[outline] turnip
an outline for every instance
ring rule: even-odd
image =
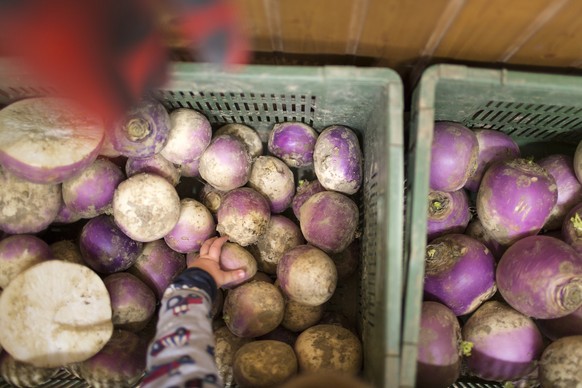
[[[265,340],[260,340],[248,343],[244,345],[236,352],[233,365],[234,379],[238,387],[245,388],[271,387],[278,386],[287,381],[296,374],[298,369],[297,360],[293,348],[289,345],[279,341]]]
[[[261,235],[256,243],[249,248],[255,257],[258,265],[261,270],[271,275],[276,274],[277,266],[281,258],[285,252],[294,247],[305,243],[299,227],[292,221],[286,217],[281,215],[272,215],[265,233]]]
[[[200,158],[199,171],[200,176],[209,184],[218,190],[224,191],[228,191],[245,185],[249,178],[251,170],[251,158],[245,145],[232,135],[222,135],[214,138],[205,150]]]
[[[214,331],[215,343],[215,359],[219,374],[223,382],[225,387],[229,387],[234,383],[233,370],[233,366],[235,354],[243,345],[253,340],[250,338],[242,338],[235,335],[225,326],[222,326]]]
[[[524,159],[514,159],[512,160],[493,163],[485,173],[481,182],[476,201],[477,213],[484,227],[495,240],[504,245],[509,245],[525,237],[537,234],[548,220],[557,201],[558,193],[555,180],[547,171],[534,162]]]
[[[126,178],[120,168],[110,161],[106,159],[97,159],[88,167],[78,174],[64,181],[62,185],[62,194],[64,203],[70,210],[84,218],[91,218],[106,212],[111,212],[111,205],[116,187]]]
[[[519,147],[510,136],[502,132],[496,130],[478,129],[473,131],[477,139],[478,145],[478,150],[477,167],[473,174],[468,179],[464,187],[470,191],[477,192],[483,175],[492,162],[518,158],[521,156]]]
[[[294,348],[298,361],[300,373],[318,373],[328,371],[353,375],[357,375],[362,366],[363,355],[362,345],[361,341],[350,331],[342,327],[334,325],[315,325],[302,332],[297,339]]]
[[[330,255],[330,257],[333,261],[337,270],[338,282],[339,283],[349,278],[357,269],[360,261],[361,251],[361,246],[359,240],[354,240],[346,249],[338,253]]]
[[[69,224],[74,223],[84,218],[79,214],[70,209],[64,202],[61,202],[61,205],[57,214],[53,221],[54,224]]]
[[[3,289],[19,274],[34,265],[53,258],[52,253],[48,245],[42,240],[35,236],[29,235],[12,235],[0,241],[0,287]]]
[[[200,163],[200,159],[196,159],[192,161],[184,163],[180,165],[179,166],[179,171],[181,176],[186,177],[198,177],[200,176],[199,169]]]
[[[289,207],[295,193],[295,186],[293,173],[290,169],[284,162],[277,158],[272,156],[258,156],[252,165],[251,171],[248,183],[249,186],[265,196],[268,200],[270,207],[272,213],[281,213]]]
[[[81,252],[79,246],[70,240],[62,240],[51,244],[50,247],[52,253],[52,257],[56,259],[74,263],[84,265]]]
[[[283,160],[289,167],[307,167],[313,165],[313,157],[314,149],[318,135],[313,128],[305,124],[297,122],[287,122],[275,124],[269,135],[268,144],[268,149],[270,153]]]
[[[280,325],[272,331],[255,339],[260,340],[271,340],[280,341],[285,343],[291,346],[294,346],[296,340],[299,334],[288,329]]]
[[[211,213],[202,203],[190,198],[183,198],[180,203],[181,207],[178,221],[171,231],[163,237],[167,245],[174,250],[181,253],[195,252],[199,251],[204,241],[205,241],[216,233],[214,219]]]
[[[450,386],[460,377],[461,367],[461,329],[458,319],[450,309],[441,303],[428,301],[422,303],[418,344],[417,367],[416,381],[418,387],[435,388],[445,388]]]
[[[297,188],[291,204],[294,215],[298,220],[300,217],[300,209],[304,202],[308,199],[313,195],[320,192],[325,191],[325,188],[320,184],[318,180],[306,181],[308,180],[301,180]]]
[[[574,170],[575,174],[579,181],[580,182],[582,183],[582,141],[580,142],[579,142],[574,154],[573,165]]]
[[[159,154],[157,154],[147,158],[128,158],[126,163],[125,170],[127,177],[131,177],[140,173],[146,173],[158,175],[166,179],[172,186],[176,186],[180,180],[180,171],[169,161]]]
[[[209,184],[205,184],[201,189],[199,193],[199,199],[201,203],[205,205],[212,214],[216,214],[219,208],[222,201],[223,195],[224,197],[225,192],[216,189]]]
[[[163,178],[152,174],[142,173],[131,177],[119,184],[113,199],[113,214],[115,222],[125,234],[134,240],[142,242],[150,242],[162,238],[172,230],[178,221],[180,214],[180,199],[174,187]]]
[[[152,289],[160,300],[164,291],[170,284],[174,278],[186,268],[186,261],[184,255],[177,252],[168,247],[164,240],[160,239],[155,241],[144,244],[143,249],[141,253],[134,264],[128,271],[137,277]]]
[[[570,245],[556,238],[545,236],[531,236],[523,239],[510,246],[499,261],[496,273],[496,277],[498,288],[502,296],[513,308],[526,315],[534,318],[543,319],[558,318],[572,313],[582,305],[582,259]]]
[[[103,281],[108,291],[111,300],[112,316],[112,321],[115,328],[137,332],[143,329],[152,317],[155,311],[156,305],[156,297],[151,289],[146,284],[130,273],[124,272],[112,274],[104,278]]]
[[[463,233],[468,225],[471,217],[469,209],[469,202],[468,197],[464,189],[451,192],[437,191],[433,190],[429,192],[428,205],[427,237],[428,241],[445,234],[456,233]]]
[[[313,156],[314,164],[314,171],[321,185],[328,190],[332,190],[347,194],[353,194],[357,192],[362,184],[363,176],[362,166],[363,162],[363,157],[357,136],[352,130],[343,126],[335,125],[326,128],[321,132],[315,144]]]
[[[474,132],[459,123],[442,121],[435,123],[431,148],[431,159],[429,185],[432,190],[445,191],[455,191],[461,189],[475,172],[477,168],[477,163],[479,151],[479,146],[477,138]]]
[[[582,368],[579,367],[582,363],[582,336],[578,335],[561,338],[555,341],[548,346],[543,352],[539,364],[539,381],[543,387],[560,388],[579,388],[582,381]]]
[[[91,387],[100,388],[107,388],[111,387],[128,388],[134,387],[144,374],[146,365],[146,359],[147,345],[135,334],[131,332],[123,330],[115,330],[111,338],[99,352],[92,357],[80,363],[78,368],[79,374]]]
[[[102,348],[112,335],[111,308],[108,292],[103,282],[95,272],[84,266],[59,260],[49,260],[31,267],[14,278],[0,295],[0,342],[6,351],[19,361],[26,362],[39,367],[55,367],[85,360],[94,355]]]
[[[314,306],[321,305],[330,299],[336,289],[337,279],[337,272],[334,264],[330,257],[323,251],[311,245],[299,245],[287,251],[281,259],[277,267],[277,278],[282,291],[289,299],[305,305]]]
[[[180,108],[170,112],[170,129],[168,139],[166,145],[161,151],[161,155],[169,161],[175,164],[180,165],[198,160],[211,141],[212,133],[211,125],[206,117],[202,114],[194,110],[185,108]]]
[[[122,156],[120,152],[116,150],[111,140],[111,136],[109,135],[110,131],[109,130],[105,130],[103,142],[99,152],[99,155],[109,158],[113,159]]]
[[[483,226],[479,218],[473,218],[469,223],[464,233],[465,234],[477,240],[487,247],[493,255],[497,261],[501,258],[507,247],[503,246],[493,239],[486,229]]]
[[[245,125],[235,123],[231,124],[227,124],[221,127],[215,132],[215,136],[219,136],[224,134],[231,135],[235,137],[243,143],[247,148],[250,155],[253,160],[262,155],[263,153],[263,145],[260,137],[257,132],[253,129]]]
[[[470,354],[465,360],[470,373],[483,379],[502,382],[517,380],[527,375],[533,371],[544,347],[542,336],[532,319],[522,314],[503,303],[496,301],[488,301],[478,308],[462,327],[462,334],[464,341],[470,345]]]
[[[563,317],[552,319],[543,319],[537,320],[537,324],[541,332],[552,341],[556,340],[563,337],[577,335],[582,335],[582,306],[573,312]]]
[[[300,332],[318,323],[323,315],[324,307],[323,305],[313,306],[305,305],[288,299],[286,302],[284,318],[281,324],[283,327],[294,332]]]
[[[539,160],[538,164],[548,172],[555,180],[557,187],[558,195],[556,204],[553,209],[548,220],[543,227],[548,230],[559,229],[562,225],[565,215],[576,205],[582,201],[582,187],[575,174],[573,166],[573,159],[570,155],[554,154]]]
[[[495,276],[495,258],[483,244],[468,236],[460,234],[449,234],[437,238],[426,246],[424,293],[425,299],[439,302],[447,306],[458,316],[464,315],[473,312],[486,300],[492,297],[496,291]]]
[[[79,240],[80,248],[84,262],[91,268],[97,272],[104,274],[108,274],[125,270],[132,266],[135,263],[141,252],[143,244],[133,240],[122,232],[115,224],[111,216],[101,215],[90,220],[84,225]]]
[[[31,182],[50,184],[59,183],[75,175],[90,165],[99,153],[104,137],[105,130],[101,120],[83,109],[72,101],[60,98],[43,97],[20,100],[0,110],[0,162],[5,168],[21,178]]]
[[[61,185],[54,184],[41,184],[29,182],[18,177],[8,172],[4,168],[0,167],[0,201],[0,228],[5,232],[12,234],[35,233],[43,230],[51,224],[56,217],[60,209],[62,201],[61,189]]]
[[[567,243],[571,246],[580,254],[582,254],[582,202],[573,207],[569,212],[564,218],[563,224],[561,230],[561,239]]]
[[[250,282],[241,285],[229,291],[226,297],[223,309],[223,319],[230,331],[237,336],[249,338],[263,335],[275,329],[282,321],[284,314],[285,305],[283,296],[276,286],[266,282]]]
[[[129,110],[124,118],[115,123],[113,130],[109,133],[111,142],[116,150],[126,157],[133,157],[146,158],[158,153],[163,149],[167,142],[170,130],[170,119],[168,113],[162,104],[152,99],[147,98],[143,100]]]
[[[355,238],[359,220],[359,211],[357,206],[354,201],[345,195],[337,192],[329,191],[325,191],[313,195],[305,202],[301,208],[300,220],[300,227],[305,239],[311,244],[329,253],[337,253],[342,251],[348,247]]]
[[[260,237],[267,229],[271,215],[268,200],[261,194],[252,188],[244,187],[228,191],[222,198],[221,204],[217,212],[217,230],[221,236],[228,236],[230,241],[245,246],[256,243]]]
[[[11,386],[27,388],[31,387],[35,387],[48,382],[59,370],[56,368],[39,368],[27,363],[21,362],[17,360],[6,352],[2,351],[0,354],[0,377]]]

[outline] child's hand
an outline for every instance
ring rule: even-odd
[[[228,240],[228,237],[214,237],[205,241],[202,246],[198,255],[188,255],[189,257],[187,263],[188,268],[196,267],[207,271],[214,279],[219,288],[226,284],[234,282],[245,277],[245,273],[243,269],[225,271],[220,268],[220,256],[223,244]]]

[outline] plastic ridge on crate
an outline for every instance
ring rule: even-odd
[[[242,123],[256,129],[265,142],[269,131],[276,122],[299,121],[313,126],[316,131],[321,131],[327,126],[337,124],[349,126],[358,134],[364,154],[364,180],[360,195],[355,199],[359,202],[362,255],[359,278],[338,288],[330,306],[352,316],[362,335],[364,354],[363,377],[375,387],[397,387],[399,382],[403,287],[403,239],[404,219],[402,205],[404,201],[403,93],[401,80],[393,70],[381,68],[247,66],[228,71],[203,64],[177,63],[173,65],[169,83],[154,94],[169,110],[183,107],[195,109],[206,115],[215,129],[226,123]],[[23,97],[46,94],[50,89],[36,84],[20,72],[20,68],[0,62],[0,104],[5,104]]]
[[[407,162],[407,199],[405,243],[405,299],[404,303],[400,383],[401,388],[413,388],[415,383],[417,348],[423,285],[428,203],[430,156],[434,122],[440,120],[460,122],[470,128],[482,128],[498,130],[510,135],[520,147],[523,155],[532,155],[540,157],[553,153],[566,152],[573,154],[577,144],[582,140],[582,78],[578,77],[502,70],[478,69],[455,65],[435,65],[425,71],[413,94],[409,151]],[[501,386],[496,384],[466,382],[461,378],[455,387]]]

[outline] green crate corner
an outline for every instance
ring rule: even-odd
[[[407,174],[405,250],[406,272],[400,381],[400,388],[413,388],[415,383],[417,348],[423,285],[428,204],[430,156],[434,122],[441,120],[460,122],[470,128],[482,128],[498,130],[510,135],[519,145],[524,156],[531,155],[539,157],[561,152],[572,154],[582,138],[582,77],[512,71],[483,69],[444,64],[429,67],[423,74],[414,92],[411,108],[410,141],[408,149]],[[454,387],[491,387],[500,385],[473,382],[462,378]]]
[[[364,157],[364,181],[359,205],[362,236],[362,257],[360,275],[354,282],[339,287],[331,303],[332,307],[344,311],[348,309],[354,313],[363,341],[364,358],[363,377],[375,387],[397,387],[399,382],[403,288],[403,237],[404,219],[402,209],[404,193],[403,93],[401,80],[395,72],[389,69],[345,67],[314,67],[246,66],[232,71],[220,70],[205,64],[173,63],[169,84],[158,91],[157,96],[169,110],[182,107],[195,109],[206,115],[214,128],[229,123],[241,123],[255,128],[265,142],[269,131],[276,122],[297,121],[312,125],[318,132],[331,124],[341,124],[354,128],[362,142]],[[47,89],[36,84],[14,67],[0,62],[0,104],[33,95],[46,94]]]

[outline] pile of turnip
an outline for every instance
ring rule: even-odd
[[[582,255],[582,143],[570,154],[551,154],[551,146],[545,155],[523,155],[522,150],[510,136],[498,131],[486,129],[470,129],[458,123],[442,121],[435,123],[430,168],[430,184],[426,256],[417,368],[417,387],[448,387],[463,376],[516,386],[573,387],[582,382]]]
[[[144,375],[147,346],[154,334],[157,314],[164,289],[186,268],[186,257],[197,255],[203,241],[216,235],[229,236],[220,260],[225,269],[244,269],[247,277],[220,289],[212,312],[216,341],[216,361],[226,386],[255,387],[279,385],[302,373],[321,371],[358,375],[363,367],[362,344],[352,321],[341,315],[329,320],[329,301],[341,285],[357,273],[360,257],[358,201],[363,180],[363,155],[357,133],[345,126],[336,125],[318,130],[299,122],[276,123],[265,145],[255,129],[235,123],[214,129],[204,115],[192,109],[167,110],[160,102],[146,98],[122,120],[107,125],[70,101],[57,98],[41,97],[17,101],[0,110],[0,289],[0,375],[5,381],[32,386],[44,383],[61,368],[97,387],[134,387]]]

